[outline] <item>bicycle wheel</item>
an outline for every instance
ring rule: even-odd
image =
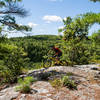
[[[51,60],[47,60],[45,61],[44,62],[44,68],[47,68],[52,66],[52,61]]]

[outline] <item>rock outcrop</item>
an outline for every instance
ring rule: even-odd
[[[27,75],[20,76],[23,77],[28,76],[32,76],[39,80],[31,85],[31,93],[27,94],[23,94],[15,91],[15,86],[11,86],[0,91],[0,100],[100,100],[100,67],[97,65],[78,65],[74,67],[63,66],[59,66],[51,67],[47,69],[42,69],[29,72]],[[47,81],[54,78],[59,77],[62,75],[64,75],[69,72],[73,73],[72,76],[69,77],[76,82],[77,82],[78,86],[77,85],[77,90],[71,90],[66,87],[64,87],[57,89],[51,86],[51,84]],[[43,81],[41,77],[43,77],[40,75],[44,74],[45,76],[45,72],[48,77],[44,77],[48,79],[47,80]],[[51,75],[50,77],[51,73],[53,73],[52,76]]]

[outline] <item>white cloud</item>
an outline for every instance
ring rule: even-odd
[[[44,19],[47,23],[54,22],[62,22],[62,18],[60,16],[52,15],[47,15],[43,17],[43,21]]]
[[[18,24],[21,26],[22,26],[22,24]]]
[[[63,29],[65,27],[63,26],[59,26],[58,29]]]
[[[30,22],[28,24],[29,27],[35,27],[39,24],[37,24]]]
[[[68,17],[64,17],[63,21],[64,19],[66,22],[67,18]]]

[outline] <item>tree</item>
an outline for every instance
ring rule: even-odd
[[[32,30],[31,29],[30,27],[23,25],[18,25],[16,22],[15,16],[24,17],[26,17],[28,13],[23,7],[19,6],[19,3],[17,3],[23,1],[21,0],[1,0],[0,3],[0,10],[1,8],[0,13],[0,24],[1,22],[0,32],[2,37],[2,31],[5,31],[3,32],[10,30],[11,31],[17,30],[18,31],[25,31],[23,30],[28,31]],[[7,28],[8,30],[6,30]]]
[[[21,73],[21,69],[24,65],[24,60],[26,63],[25,59],[26,57],[22,54],[26,54],[25,53],[23,49],[19,47],[19,48],[13,44],[13,45],[3,41],[6,39],[4,38],[2,33],[4,30],[4,32],[8,31],[7,32],[16,30],[17,31],[30,31],[31,29],[30,27],[23,25],[18,25],[16,21],[16,16],[21,17],[26,17],[28,13],[23,7],[19,6],[19,2],[20,4],[21,0],[0,0],[0,26],[1,24],[0,29],[0,82],[4,81],[9,82],[14,82],[19,74]]]
[[[24,52],[23,48],[12,45],[10,45],[6,43],[2,43],[1,45],[0,43],[0,82],[14,82],[19,74],[21,74],[21,72],[22,70],[20,69],[26,66],[24,62],[26,62],[26,59],[27,53]]]
[[[80,15],[72,19],[71,17],[67,17],[66,20],[63,20],[65,27],[62,29],[63,33],[63,41],[62,43],[63,47],[62,47],[64,51],[64,56],[62,57],[65,57],[69,63],[73,64],[71,65],[76,64],[81,64],[85,63],[84,64],[89,62],[90,58],[89,60],[90,56],[90,47],[91,41],[89,41],[88,35],[88,31],[91,26],[95,23],[100,23],[100,13],[96,14],[97,13],[85,13],[87,14]]]
[[[100,0],[89,0],[95,2],[100,2]]]
[[[92,43],[91,56],[93,62],[100,62],[100,30],[97,31],[99,32],[95,32],[91,35],[93,36],[90,36]]]

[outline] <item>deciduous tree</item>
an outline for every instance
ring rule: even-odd
[[[81,64],[85,63],[84,64],[89,62],[90,58],[89,60],[90,56],[90,51],[91,41],[89,41],[88,35],[88,31],[91,26],[95,23],[100,23],[100,13],[96,14],[97,13],[85,13],[87,14],[80,15],[72,19],[71,17],[67,17],[66,20],[63,21],[65,26],[62,30],[63,32],[63,41],[62,46],[63,44],[64,56],[62,57],[66,57],[67,61],[73,65],[74,64]]]

